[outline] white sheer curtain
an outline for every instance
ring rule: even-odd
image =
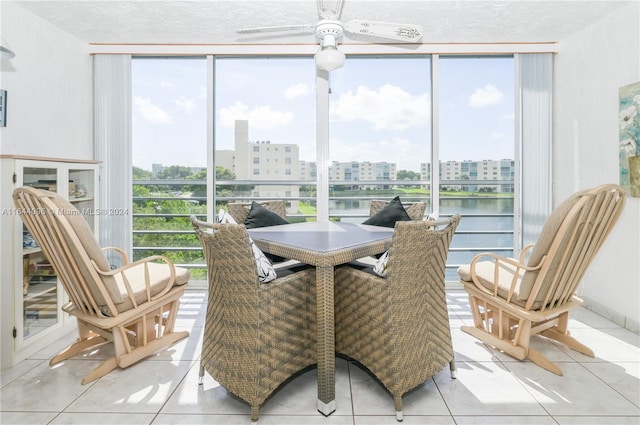
[[[535,242],[547,217],[552,209],[552,99],[553,53],[538,53],[534,54],[516,54],[516,80],[518,85],[516,107],[519,116],[517,132],[519,138],[520,182],[520,227],[519,240],[516,240],[516,247],[520,249],[527,245]]]
[[[98,219],[98,238],[102,247],[115,246],[124,250],[132,258],[132,133],[131,55],[94,55],[94,138],[96,159],[102,161],[99,188],[100,199],[99,203],[101,210]],[[120,265],[119,256],[113,255],[108,257],[111,264]],[[121,211],[128,212],[121,215]]]

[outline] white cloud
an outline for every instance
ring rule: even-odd
[[[293,113],[289,111],[279,111],[272,109],[271,105],[266,105],[255,107],[251,109],[246,105],[241,102],[237,101],[232,105],[228,107],[219,109],[218,112],[220,115],[222,125],[226,127],[233,127],[235,124],[235,120],[248,120],[250,128],[257,129],[269,129],[289,124],[292,121]]]
[[[308,84],[304,83],[300,83],[286,89],[285,93],[285,97],[289,99],[293,99],[299,97],[307,95],[311,93],[311,89]]]
[[[183,110],[188,114],[189,114],[194,110],[195,106],[195,104],[193,100],[189,99],[184,96],[182,96],[176,100],[175,103],[178,108],[179,109]]]
[[[469,103],[468,103],[470,107],[479,108],[484,107],[490,105],[500,104],[502,102],[504,95],[494,85],[488,84],[481,88],[477,88],[472,95],[469,96]]]
[[[134,113],[135,113],[145,120],[158,124],[170,124],[173,122],[172,117],[158,106],[152,103],[149,98],[133,97],[133,103]]]
[[[383,85],[377,90],[364,86],[358,87],[355,93],[351,91],[341,94],[339,99],[331,105],[332,118],[346,121],[361,120],[373,123],[375,129],[383,129],[402,130],[412,126],[426,123],[429,117],[430,103],[428,93],[416,96],[408,93],[396,86],[390,85]]]

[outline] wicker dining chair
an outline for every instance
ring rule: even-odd
[[[14,190],[13,197],[25,225],[36,240],[52,266],[69,299],[62,309],[67,313],[76,317],[79,336],[77,340],[50,360],[51,365],[70,358],[83,351],[111,341],[114,348],[114,355],[106,359],[81,380],[83,385],[107,374],[117,367],[125,368],[188,336],[187,331],[175,332],[174,328],[179,307],[179,301],[191,276],[186,268],[175,267],[170,260],[162,256],[151,256],[131,263],[122,249],[111,247],[101,249],[90,227],[79,210],[57,193],[28,187],[21,187]],[[120,254],[123,265],[112,270],[104,252],[111,249]]]
[[[316,346],[316,306],[315,269],[311,267],[275,279],[267,283],[260,283],[250,239],[244,224],[232,224],[204,223],[192,217],[192,222],[203,249],[207,265],[209,291],[200,368],[200,385],[206,372],[230,392],[251,405],[251,420],[258,420],[259,408],[268,397],[288,379],[300,371],[317,363]]]
[[[252,202],[235,202],[227,204],[228,212],[234,219],[239,224],[245,223],[251,209]],[[286,206],[284,200],[268,200],[266,201],[258,201],[259,204],[284,219],[286,219]]]
[[[564,343],[570,348],[593,358],[594,352],[569,335],[568,327],[570,311],[582,305],[582,300],[574,295],[586,270],[621,214],[625,203],[625,192],[619,185],[607,184],[576,193],[558,206],[547,219],[535,244],[525,247],[518,260],[489,253],[482,253],[475,256],[470,264],[459,268],[460,281],[468,293],[475,326],[463,326],[462,330],[520,360],[528,358],[541,367],[561,376],[563,371],[543,354],[530,348],[531,336],[537,334]]]
[[[401,421],[403,416],[402,397],[405,393],[423,383],[447,365],[455,378],[455,366],[445,293],[445,265],[451,240],[461,216],[455,215],[443,230],[435,230],[426,220],[396,222],[389,253],[386,279],[368,271],[346,265],[335,270],[335,319],[336,351],[357,361],[375,375],[394,398],[397,419]]]
[[[395,201],[398,208],[404,208],[404,210],[411,220],[423,220],[426,208],[426,203],[422,202],[417,202],[401,203],[399,197],[395,197],[392,201],[375,199],[371,201],[370,206],[369,219],[373,218],[377,214],[390,204]],[[374,256],[368,256],[350,262],[350,265],[361,268],[365,268],[374,264],[377,258]],[[380,221],[384,222],[389,227],[393,227],[394,222],[388,217]],[[395,213],[400,213],[397,209]],[[368,222],[365,219],[365,224]]]

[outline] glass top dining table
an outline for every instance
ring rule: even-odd
[[[329,415],[336,410],[335,393],[335,343],[334,320],[334,267],[364,257],[382,253],[390,248],[393,232],[392,228],[351,223],[324,221],[315,221],[249,229],[248,233],[259,248],[268,253],[312,265],[316,267],[317,312],[318,410],[325,415]]]

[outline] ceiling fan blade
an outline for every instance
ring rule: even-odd
[[[276,26],[264,27],[248,28],[236,30],[237,33],[242,34],[256,34],[263,33],[282,32],[305,33],[315,33],[315,25],[286,25],[284,26]]]
[[[339,20],[342,12],[343,4],[343,0],[317,0],[318,14],[321,19],[334,20]]]
[[[423,34],[423,28],[419,25],[391,23],[357,20],[353,20],[347,22],[344,26],[344,30],[350,33],[367,35],[407,42],[416,42],[420,40]]]

